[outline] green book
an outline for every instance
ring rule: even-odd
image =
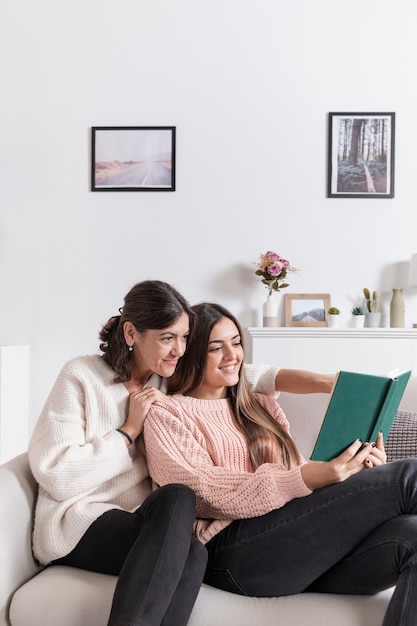
[[[326,412],[310,460],[328,461],[342,453],[354,441],[359,438],[364,442],[374,442],[380,429],[383,433],[385,442],[407,384],[411,374],[410,371],[396,372],[383,376],[341,371],[338,374],[331,394]]]

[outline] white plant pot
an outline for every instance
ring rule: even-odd
[[[377,328],[380,324],[381,313],[379,312],[367,312],[365,316],[365,327]]]
[[[329,314],[328,313],[327,318],[328,327],[336,328],[340,327],[340,315]]]
[[[352,318],[352,327],[357,328],[363,328],[364,326],[365,319],[365,315],[353,315]]]

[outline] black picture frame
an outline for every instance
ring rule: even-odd
[[[91,175],[91,190],[96,192],[113,191],[175,191],[176,157],[176,126],[128,126],[124,127],[110,126],[94,126],[92,130]]]
[[[329,116],[328,137],[328,183],[327,194],[329,198],[394,198],[395,112],[381,113],[348,113],[330,112]]]

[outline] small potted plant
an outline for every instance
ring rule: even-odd
[[[356,306],[351,309],[352,318],[352,323],[353,327],[360,328],[364,326],[365,315],[364,310],[362,306]]]
[[[340,310],[336,307],[330,307],[327,311],[327,322],[329,327],[339,327],[340,323]]]
[[[365,327],[379,327],[380,319],[380,313],[378,310],[378,291],[373,291],[371,296],[370,290],[364,287],[363,292],[366,302],[366,308]]]

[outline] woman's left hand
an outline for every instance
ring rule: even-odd
[[[365,468],[371,468],[380,465],[385,464],[387,460],[387,456],[385,451],[382,432],[379,432],[376,440],[375,445],[372,449],[370,454],[366,458],[364,461]]]
[[[122,429],[126,431],[133,440],[137,438],[143,431],[144,422],[150,407],[154,401],[165,399],[165,395],[159,390],[151,386],[142,388],[141,390],[130,393],[128,415]]]

